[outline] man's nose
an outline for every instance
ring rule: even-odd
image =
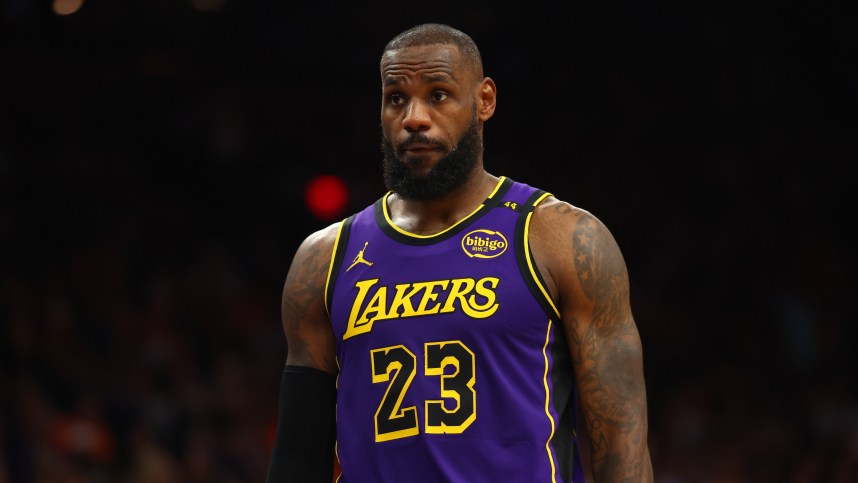
[[[429,130],[431,126],[431,119],[428,107],[422,102],[416,100],[412,100],[407,107],[402,123],[402,127],[408,132],[420,132]]]

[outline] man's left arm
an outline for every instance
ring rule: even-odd
[[[544,207],[541,226],[552,226],[544,232],[549,240],[541,244],[555,293],[559,296],[562,321],[573,363],[585,428],[590,442],[590,460],[595,482],[653,482],[653,474],[647,439],[648,429],[646,393],[643,373],[642,344],[630,307],[628,275],[626,265],[616,241],[601,221],[586,211],[555,200],[551,207]]]

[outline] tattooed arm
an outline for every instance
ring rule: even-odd
[[[620,249],[608,229],[592,214],[550,197],[536,211],[530,240],[536,260],[555,299],[559,301],[562,321],[573,362],[580,403],[590,447],[591,469],[596,482],[652,482],[653,476],[647,441],[648,425],[641,342],[630,308],[628,274]]]
[[[313,483],[331,483],[334,465],[335,417],[336,390],[335,377],[337,370],[335,355],[335,341],[325,307],[325,285],[337,228],[335,224],[308,237],[297,250],[285,282],[281,306],[282,322],[287,344],[287,358],[281,381],[280,400],[276,438],[270,461],[266,483],[293,481]]]
[[[287,343],[287,365],[304,366],[334,374],[338,373],[335,358],[335,342],[331,326],[325,309],[325,285],[338,226],[334,224],[309,236],[301,245],[295,255],[284,285],[281,308],[282,323]]]

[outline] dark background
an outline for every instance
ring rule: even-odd
[[[499,85],[498,111],[486,126],[486,167],[490,172],[540,187],[598,216],[614,232],[629,265],[634,313],[644,345],[653,462],[658,482],[858,482],[858,413],[853,226],[853,166],[858,158],[858,35],[854,2],[745,2],[698,5],[688,2],[596,2],[550,7],[531,2],[512,4],[268,2],[232,0],[87,2],[72,16],[54,15],[50,1],[5,0],[0,27],[0,390],[0,482],[255,482],[264,480],[276,416],[279,379],[286,349],[279,320],[280,290],[294,251],[305,236],[331,222],[313,217],[304,204],[304,185],[317,174],[336,174],[346,180],[352,197],[339,219],[381,196],[378,59],[386,40],[417,23],[439,20],[470,33],[482,50],[486,73]]]

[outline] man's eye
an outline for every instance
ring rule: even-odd
[[[445,100],[447,98],[447,94],[445,92],[441,91],[437,91],[433,92],[432,97],[433,101],[438,102]]]
[[[391,94],[389,97],[389,102],[394,105],[401,105],[404,101],[404,97],[399,94]]]

